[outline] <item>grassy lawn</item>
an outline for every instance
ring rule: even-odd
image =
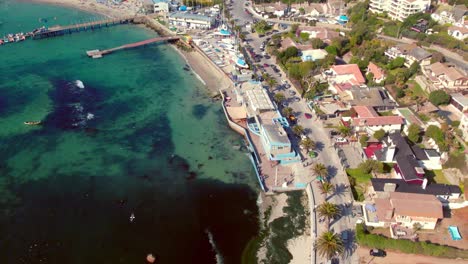
[[[355,169],[347,169],[346,171],[350,180],[351,188],[353,195],[354,199],[357,201],[363,201],[365,197],[364,196],[366,189],[366,187],[373,175],[364,173],[359,169],[357,168]]]
[[[430,183],[431,182],[442,184],[451,184],[445,177],[442,171],[443,170],[425,170],[425,175],[428,179]]]
[[[378,114],[381,116],[391,116],[395,115],[391,112],[393,111],[387,111],[383,112],[379,112]]]
[[[356,168],[357,169],[347,169],[346,171],[349,176],[354,178],[358,184],[364,183],[368,183],[372,177],[372,175],[370,174],[363,173],[360,169]]]
[[[428,97],[427,93],[423,90],[417,82],[413,80],[407,82],[412,91],[414,95],[419,97],[422,98],[426,98]]]

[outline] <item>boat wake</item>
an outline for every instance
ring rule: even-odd
[[[215,243],[212,233],[207,229],[205,229],[205,233],[207,234],[208,238],[213,250],[216,254],[215,256],[216,262],[218,264],[222,264],[224,263],[223,258],[220,252]]]

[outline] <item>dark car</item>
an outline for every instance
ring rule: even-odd
[[[267,67],[269,67],[269,65],[265,63],[262,65],[266,68]]]
[[[310,119],[312,118],[312,115],[308,113],[304,113],[305,118]]]
[[[370,252],[370,256],[379,257],[384,257],[386,256],[386,252],[384,250],[378,249],[371,249]]]

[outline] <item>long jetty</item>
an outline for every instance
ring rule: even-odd
[[[153,38],[138,42],[128,44],[109,49],[103,50],[91,50],[86,52],[87,55],[92,58],[100,58],[107,54],[120,50],[134,48],[154,43],[166,41],[175,41],[180,39],[180,37],[176,36],[171,36],[169,37],[159,37]]]
[[[72,33],[97,29],[117,25],[133,23],[137,20],[141,20],[141,17],[126,17],[110,19],[89,22],[65,26],[55,26],[50,28],[46,30],[43,30],[34,34],[33,37],[34,39],[38,39],[54,37]]]

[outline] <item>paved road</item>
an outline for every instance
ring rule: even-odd
[[[286,102],[294,111],[298,118],[298,123],[307,130],[307,135],[313,140],[318,143],[319,156],[315,161],[325,164],[328,168],[331,182],[337,186],[339,195],[333,195],[329,200],[343,207],[343,217],[332,223],[331,228],[340,235],[342,231],[354,229],[354,221],[349,217],[351,208],[347,209],[344,205],[349,203],[352,199],[351,193],[344,190],[344,186],[348,186],[349,184],[346,174],[340,164],[339,158],[326,131],[321,122],[314,119],[306,119],[303,113],[312,113],[304,100],[300,98],[298,91],[292,87],[288,89],[282,85],[277,86],[279,87],[271,88],[270,91],[281,92],[286,96]],[[245,1],[235,1],[232,6],[231,12],[234,18],[238,18],[238,24],[243,24],[252,21],[251,18],[246,18],[245,5]],[[267,37],[259,38],[255,32],[247,36],[249,40],[249,45],[253,47],[255,54],[261,54],[260,47]],[[347,243],[347,252],[340,263],[357,263],[357,256],[354,252],[353,243]],[[284,73],[280,74],[276,74],[271,67],[266,67],[257,69],[257,74],[261,75],[264,71],[268,73],[276,79],[278,84],[282,84],[286,77]],[[313,191],[316,197],[319,195],[317,203],[323,201],[318,188],[318,184],[312,182]],[[259,64],[274,64],[274,58],[267,59],[262,58]],[[298,140],[292,137],[293,145],[297,146]],[[318,229],[319,233],[327,228],[323,226]],[[272,22],[279,22],[283,23],[284,21],[268,20]],[[321,263],[323,260],[319,258],[317,263]],[[283,24],[291,24],[295,22],[287,22]],[[312,256],[312,263],[315,258]],[[330,26],[336,27],[335,24]],[[315,219],[310,220],[315,222]]]

